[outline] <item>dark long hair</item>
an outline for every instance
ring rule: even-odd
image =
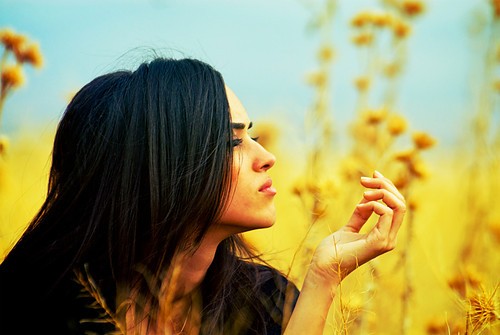
[[[55,138],[47,198],[40,210],[0,267],[0,278],[2,282],[2,315],[8,307],[6,301],[26,298],[39,307],[52,299],[51,293],[62,289],[65,279],[73,275],[73,270],[86,266],[106,292],[112,292],[108,297],[116,298],[118,285],[142,292],[153,318],[158,302],[152,294],[147,294],[151,284],[138,269],[139,265],[158,283],[178,251],[196,248],[210,226],[220,218],[230,190],[232,155],[232,132],[229,108],[222,76],[206,63],[190,59],[174,60],[161,58],[143,64],[135,71],[120,71],[98,77],[81,89],[69,104],[59,125]],[[206,282],[208,299],[218,299],[217,303],[208,303],[204,312],[211,321],[206,323],[206,333],[222,332],[227,323],[227,292],[245,292],[246,304],[255,305],[249,293],[257,278],[252,270],[242,266],[238,254],[253,256],[238,236],[222,241]],[[24,286],[23,292],[9,295],[7,287]],[[234,282],[235,276],[247,279],[239,284]],[[248,288],[239,291],[238,284]],[[28,307],[28,313],[37,313]],[[118,308],[110,302],[112,310]],[[37,278],[33,283],[29,278]]]

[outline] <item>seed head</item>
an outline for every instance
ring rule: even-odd
[[[310,85],[320,87],[320,86],[324,86],[327,82],[327,75],[323,72],[314,72],[312,73],[311,73],[306,76],[306,80]]]
[[[413,161],[416,156],[416,154],[415,150],[411,149],[412,150],[403,151],[395,154],[394,157],[395,160],[405,163],[409,163]]]
[[[404,39],[404,38],[408,37],[411,32],[411,26],[406,22],[402,20],[392,20],[392,28],[394,36],[400,39]]]
[[[488,227],[491,234],[491,235],[496,242],[500,244],[500,220],[498,221],[493,221],[489,223]]]
[[[19,51],[22,47],[25,41],[26,41],[26,37],[24,35],[16,34],[13,30],[9,29],[2,29],[4,30],[0,30],[0,41],[4,46],[6,50],[10,50],[14,52],[15,53]]]
[[[499,320],[500,320],[500,316],[495,298],[497,290],[496,288],[491,295],[487,296],[484,292],[476,295],[474,295],[468,298],[469,305],[469,309],[468,314],[469,321],[473,328],[473,333],[476,331],[482,331],[483,329]]]
[[[399,63],[395,62],[387,64],[383,69],[383,72],[386,77],[391,78],[392,78],[399,74],[401,70],[401,66]]]
[[[365,76],[363,76],[356,78],[354,81],[354,83],[358,91],[363,92],[364,92],[369,89],[371,83],[369,78]]]
[[[372,125],[376,125],[380,123],[386,118],[387,114],[388,114],[387,109],[383,108],[379,108],[381,109],[372,109],[365,111],[363,115],[365,122]]]
[[[1,81],[2,93],[5,89],[10,88],[14,88],[18,87],[22,85],[24,81],[24,77],[21,66],[17,65],[11,65],[9,66],[5,66],[1,74]]]
[[[7,151],[9,146],[9,139],[5,136],[1,135],[3,136],[0,136],[0,157],[6,154]]]
[[[357,35],[352,38],[353,43],[359,46],[366,46],[372,44],[373,40],[374,40],[374,36],[372,33],[368,32],[364,32]]]
[[[424,150],[430,148],[436,144],[436,140],[428,134],[424,132],[414,132],[412,136],[413,141],[416,148],[420,150]]]
[[[391,115],[387,121],[387,127],[388,131],[392,136],[396,136],[400,135],[406,131],[408,125],[406,120],[403,116],[393,114],[395,115]]]
[[[500,79],[498,79],[494,81],[492,87],[493,85],[493,89],[497,92],[495,93],[500,93]]]
[[[335,54],[335,53],[332,47],[328,45],[323,45],[325,46],[321,47],[318,53],[318,58],[320,61],[324,61],[327,62],[332,60]]]
[[[427,167],[423,161],[419,159],[414,159],[416,160],[413,160],[409,166],[409,167],[411,174],[418,178],[425,178],[429,175],[429,171]]]
[[[381,28],[385,27],[390,26],[393,19],[393,17],[391,14],[387,13],[383,12],[385,13],[377,13],[372,16],[372,21],[374,26]]]
[[[412,17],[419,15],[423,13],[425,9],[425,6],[423,2],[418,0],[406,0],[401,3],[401,7],[404,13],[409,16]]]
[[[361,28],[372,22],[373,14],[370,12],[366,11],[362,11],[357,14],[353,17],[351,21],[351,25],[358,28]]]
[[[17,61],[21,63],[28,63],[32,65],[37,68],[39,68],[43,66],[43,57],[42,55],[38,44],[32,44],[28,46],[19,50],[15,53]]]
[[[500,16],[500,0],[491,0],[491,4],[495,18],[499,18]]]

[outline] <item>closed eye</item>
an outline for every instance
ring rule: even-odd
[[[243,140],[239,138],[234,138],[236,139],[232,139],[232,146],[235,147],[239,146],[242,142]]]

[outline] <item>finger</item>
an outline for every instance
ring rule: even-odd
[[[392,225],[393,217],[393,210],[387,206],[381,203],[374,201],[372,201],[365,204],[357,205],[372,211],[379,215],[379,218],[376,225],[373,228],[368,234],[368,238],[370,239],[384,251],[387,251],[393,248],[394,240],[390,240],[390,234]]]
[[[373,177],[376,178],[383,180],[383,184],[387,187],[387,189],[391,191],[398,196],[401,200],[405,201],[404,197],[400,192],[398,189],[390,179],[385,177],[377,170],[375,170],[373,174]]]
[[[363,193],[363,195],[365,202],[372,201],[382,201],[388,206],[392,209],[395,210],[400,207],[404,207],[405,203],[398,197],[393,193],[385,189],[376,189],[372,190],[368,190]]]
[[[385,189],[389,191],[394,194],[403,201],[404,201],[404,197],[403,196],[390,180],[384,177],[383,178],[379,177],[369,178],[371,177],[361,177],[360,181],[363,186],[368,188],[377,189]]]
[[[387,206],[393,210],[393,214],[391,230],[388,237],[392,240],[395,240],[400,227],[403,221],[404,216],[406,212],[406,207],[405,202],[400,199],[394,194],[384,189],[378,189],[374,190],[371,190],[364,192],[364,198],[368,201],[377,201],[382,200]]]
[[[342,229],[352,232],[358,233],[372,214],[374,212],[369,207],[363,206],[369,201],[363,198],[357,206],[356,206],[354,211],[346,226]]]

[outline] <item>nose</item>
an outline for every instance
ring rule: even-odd
[[[258,172],[262,171],[266,171],[273,167],[276,161],[276,157],[271,153],[264,148],[263,146],[256,142],[257,146],[257,151],[253,166],[254,170]]]

